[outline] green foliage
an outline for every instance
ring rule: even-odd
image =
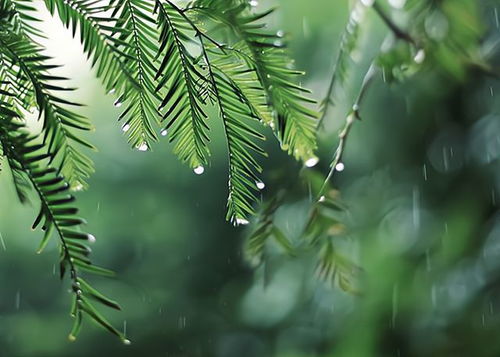
[[[316,113],[309,107],[316,102],[304,96],[308,91],[297,84],[301,73],[292,69],[282,34],[265,30],[263,20],[271,11],[256,15],[246,1],[228,1],[229,11],[224,11],[219,2],[193,2],[183,9],[169,0],[114,0],[99,2],[88,0],[44,0],[47,9],[78,37],[91,64],[107,92],[117,95],[115,106],[125,108],[118,118],[131,146],[141,151],[149,151],[160,133],[174,143],[173,152],[200,175],[209,164],[210,120],[217,119],[221,121],[227,146],[228,180],[227,220],[236,225],[248,223],[258,197],[261,169],[258,157],[267,156],[261,145],[264,138],[259,125],[272,126],[284,149],[297,158],[305,161],[314,156],[315,144]],[[74,199],[67,191],[87,188],[87,179],[94,170],[93,164],[82,148],[95,149],[80,133],[94,128],[91,122],[77,112],[80,104],[64,99],[63,92],[74,90],[61,84],[67,80],[51,73],[56,67],[37,40],[43,36],[34,2],[27,0],[0,0],[0,93],[3,106],[1,121],[3,154],[10,167],[14,184],[21,202],[27,202],[31,188],[35,191],[41,203],[41,210],[34,227],[41,223],[45,233],[39,251],[46,245],[53,231],[59,234],[61,246],[61,277],[68,269],[74,286],[75,300],[74,306],[75,326],[70,336],[77,336],[83,312],[112,332],[123,338],[84,298],[87,294],[112,307],[118,307],[91,289],[77,274],[79,270],[101,273],[86,257],[88,250],[78,240],[86,240],[90,236],[72,229],[85,221],[75,216],[76,208],[68,206]],[[37,112],[42,124],[40,136],[27,134],[23,121],[27,112]],[[221,31],[209,28],[215,22],[231,39],[220,37]],[[197,21],[207,13],[211,14],[207,27]],[[217,109],[216,118],[209,118],[212,106]]]
[[[118,118],[131,146],[141,151],[148,151],[164,135],[173,145],[173,153],[199,175],[210,165],[212,129],[219,120],[227,150],[228,181],[227,220],[236,225],[249,224],[260,196],[262,168],[260,160],[268,154],[263,150],[264,130],[269,126],[285,152],[310,167],[318,163],[316,137],[319,113],[315,110],[316,102],[301,84],[303,73],[295,69],[286,45],[286,33],[268,29],[266,22],[274,10],[257,12],[248,0],[193,0],[182,6],[170,0],[44,0],[47,9],[78,37],[91,64],[107,92],[116,96],[115,106],[124,108]],[[122,339],[128,341],[91,304],[91,299],[117,310],[119,305],[96,290],[79,275],[83,272],[107,275],[111,272],[93,265],[88,258],[90,251],[86,243],[94,237],[79,230],[86,221],[78,216],[71,191],[83,190],[94,169],[84,150],[95,148],[82,134],[93,129],[92,122],[78,113],[79,104],[65,99],[63,92],[74,90],[62,85],[67,79],[53,75],[55,67],[38,42],[42,36],[34,0],[0,0],[0,133],[1,153],[12,174],[13,185],[21,202],[28,202],[32,191],[40,202],[40,210],[32,228],[41,227],[44,232],[38,251],[42,252],[54,233],[59,237],[61,278],[67,270],[72,284],[74,325],[69,338],[76,338],[85,315]],[[347,114],[327,176],[307,177],[309,200],[304,226],[296,241],[276,221],[277,213],[291,201],[304,203],[304,189],[300,198],[288,199],[289,192],[268,198],[261,208],[261,215],[247,242],[247,257],[257,264],[265,263],[267,246],[276,244],[290,257],[314,253],[319,277],[352,293],[360,293],[359,280],[362,271],[353,255],[345,253],[341,246],[349,232],[344,221],[347,210],[329,183],[341,162],[351,128],[359,117],[364,94],[379,68],[386,82],[403,81],[424,68],[429,58],[446,76],[463,79],[469,66],[492,74],[479,45],[483,33],[481,25],[466,15],[478,12],[477,4],[468,0],[409,1],[404,9],[393,9],[381,1],[367,7],[366,2],[356,1],[349,16],[326,97],[320,105],[321,119],[328,119],[327,112],[336,86],[345,86],[351,58],[360,45],[360,35],[365,25],[363,14],[373,11],[387,30],[386,40],[372,59],[354,104]],[[37,113],[42,125],[41,133],[30,133],[26,112]],[[398,13],[404,13],[403,21],[393,20]],[[447,27],[439,29],[445,18]],[[435,23],[429,32],[429,21]]]
[[[37,136],[32,136],[19,121],[19,116],[6,101],[0,101],[0,111],[2,118],[0,129],[0,141],[2,145],[2,151],[6,158],[12,172],[14,184],[20,200],[25,203],[28,199],[30,189],[34,191],[40,202],[40,210],[33,224],[31,229],[41,228],[44,234],[36,253],[41,253],[54,233],[59,237],[60,257],[60,274],[62,279],[68,270],[72,284],[73,306],[70,313],[75,319],[75,323],[69,338],[74,341],[80,328],[83,314],[87,315],[125,341],[125,337],[108,322],[95,308],[88,299],[93,298],[100,303],[116,309],[120,309],[119,305],[107,298],[92,287],[81,278],[81,272],[86,272],[109,276],[114,273],[92,264],[88,257],[91,251],[86,242],[96,240],[93,236],[80,230],[80,225],[85,224],[85,220],[77,215],[78,211],[74,204],[75,198],[70,192],[68,183],[62,175],[48,163],[51,154],[44,151],[45,146]]]

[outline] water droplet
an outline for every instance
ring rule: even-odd
[[[361,0],[361,2],[364,6],[369,7],[370,7],[374,4],[375,0]]]
[[[284,35],[284,31],[282,30],[278,30],[277,33],[278,38],[279,37],[283,37]]]
[[[117,100],[114,102],[114,106],[117,107],[121,107],[123,103],[119,100]]]
[[[71,189],[74,191],[81,191],[83,189],[83,185],[79,182],[75,182],[72,187]]]
[[[423,49],[419,49],[414,57],[414,61],[418,64],[420,64],[424,62],[425,58],[425,51]]]
[[[144,142],[136,146],[137,150],[143,152],[147,151],[149,148],[148,144]]]
[[[89,239],[87,240],[91,243],[94,243],[96,240],[95,236],[91,234],[89,234],[87,239]]]
[[[310,168],[315,166],[319,161],[319,158],[314,156],[305,161],[305,166]]]
[[[250,2],[249,0],[249,5],[253,7],[259,6],[258,5],[258,1],[256,0],[251,0]]]
[[[204,173],[205,169],[204,167],[200,165],[200,166],[195,167],[193,171],[194,171],[195,174],[200,175]]]
[[[130,345],[131,343],[132,342],[128,339],[123,339],[123,341],[122,341],[124,345]]]
[[[113,88],[107,92],[109,93],[107,94],[112,94],[116,92],[116,90],[117,89]]]
[[[164,130],[162,130],[160,134],[162,135],[160,136],[167,136],[168,132],[165,128]]]
[[[71,343],[72,342],[76,341],[76,337],[74,335],[70,334],[68,335],[68,339]]]
[[[394,8],[398,9],[402,9],[404,6],[406,2],[406,0],[389,0],[389,4]]]
[[[243,218],[236,218],[236,225],[248,225],[249,223],[249,221],[247,219]]]
[[[324,202],[325,200],[325,196],[323,195],[319,198],[318,202]]]
[[[265,184],[263,182],[259,181],[258,182],[257,180],[256,185],[259,190],[263,190],[265,188]]]
[[[130,128],[130,125],[129,124],[125,124],[124,126],[123,124],[122,130],[123,132],[127,132]]]
[[[335,167],[335,170],[339,172],[341,172],[345,169],[345,165],[343,163],[339,162]]]

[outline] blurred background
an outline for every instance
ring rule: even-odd
[[[123,311],[105,313],[133,342],[127,347],[88,320],[75,343],[66,340],[70,327],[68,286],[59,280],[56,265],[58,254],[55,240],[42,255],[35,255],[41,233],[29,230],[36,210],[18,204],[8,172],[0,173],[0,356],[152,356],[289,357],[324,356],[500,356],[500,217],[497,204],[500,199],[500,83],[473,64],[465,63],[439,43],[448,41],[459,44],[473,54],[489,55],[489,61],[499,69],[500,3],[496,0],[436,0],[436,10],[425,19],[409,19],[400,8],[402,1],[382,1],[389,14],[403,25],[419,20],[432,43],[426,48],[425,59],[417,72],[402,81],[392,82],[386,72],[376,77],[361,107],[362,120],[354,124],[344,159],[345,170],[335,177],[335,184],[348,208],[345,223],[348,233],[342,243],[362,269],[363,294],[353,295],[315,279],[314,258],[307,254],[291,258],[276,253],[264,266],[253,269],[242,254],[245,239],[252,227],[232,227],[224,221],[227,181],[224,140],[214,140],[212,164],[203,175],[197,175],[177,161],[164,140],[145,153],[130,149],[117,121],[119,113],[94,76],[79,44],[59,22],[45,13],[44,29],[50,39],[43,42],[56,63],[66,64],[59,70],[79,88],[72,97],[88,105],[83,109],[97,129],[87,137],[100,149],[91,155],[97,165],[88,191],[78,193],[82,213],[95,237],[93,261],[117,272],[117,279],[91,279],[97,288],[121,303]],[[298,67],[308,72],[303,85],[313,89],[313,97],[320,101],[325,94],[340,41],[352,3],[346,0],[262,0],[259,8],[279,7],[269,26],[289,32],[291,49]],[[335,91],[335,107],[330,110],[320,134],[320,163],[312,169],[325,174],[337,142],[336,136],[357,93],[362,78],[389,31],[370,7],[363,16],[360,43],[350,63],[345,89]],[[263,200],[285,187],[293,186],[303,168],[280,151],[278,143],[271,137],[266,144],[271,157],[265,161]],[[300,195],[286,201],[277,214],[278,223],[289,236],[297,235],[306,220],[310,199]]]

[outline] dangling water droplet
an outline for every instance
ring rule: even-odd
[[[336,164],[335,169],[336,171],[341,172],[345,169],[345,165],[342,163],[340,162]]]
[[[323,195],[319,198],[318,202],[324,202],[325,200],[325,196]]]
[[[236,225],[248,225],[249,223],[250,222],[246,219],[242,218],[236,218]]]
[[[253,7],[259,6],[258,5],[258,1],[256,0],[251,0],[250,2],[249,0],[249,5]]]
[[[310,168],[315,166],[319,161],[319,158],[314,156],[305,161],[305,166]]]
[[[130,345],[131,343],[132,342],[128,339],[123,339],[123,341],[122,341],[124,345]]]
[[[162,135],[160,136],[167,136],[168,132],[165,128],[164,130],[162,130],[160,134]]]
[[[115,107],[121,107],[123,103],[119,100],[119,99],[115,101],[114,104]]]
[[[283,37],[284,35],[284,31],[282,30],[278,30],[277,33],[278,38],[279,37]]]
[[[117,89],[113,88],[107,92],[109,93],[107,94],[112,94],[116,92],[116,90]]]
[[[258,182],[257,180],[256,185],[259,190],[263,190],[265,188],[265,184],[263,182],[259,181]]]
[[[193,171],[194,171],[195,174],[200,175],[204,173],[205,169],[204,167],[200,165],[200,166],[195,167]]]
[[[70,334],[68,335],[68,339],[71,343],[72,342],[76,341],[76,337],[74,335]]]
[[[127,132],[130,128],[130,125],[129,124],[125,124],[124,126],[123,124],[122,130],[123,132]]]
[[[136,146],[137,150],[143,152],[147,151],[149,148],[148,144],[145,142],[142,143]]]
[[[369,7],[371,7],[374,3],[375,0],[361,0],[361,2],[364,6]]]
[[[419,49],[414,57],[414,61],[418,64],[420,64],[424,62],[425,58],[425,51],[423,49]]]
[[[406,2],[406,0],[389,0],[389,4],[394,8],[398,9],[402,9],[404,6]]]
[[[74,191],[81,191],[83,189],[83,185],[79,182],[77,182],[79,181],[75,182],[71,188]]]
[[[91,234],[89,234],[87,238],[90,243],[94,243],[96,240],[95,236]]]

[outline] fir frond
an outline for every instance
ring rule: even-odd
[[[107,91],[120,95],[129,91],[133,91],[137,85],[136,81],[125,64],[129,60],[135,60],[120,48],[128,45],[116,37],[124,33],[127,29],[117,26],[115,18],[102,16],[109,8],[93,0],[45,0],[46,7],[52,15],[57,14],[64,26],[72,30],[73,37],[75,37],[78,31],[84,50],[91,62],[92,67],[96,67],[96,74],[102,81]]]
[[[74,341],[80,328],[83,314],[87,315],[103,327],[116,335],[123,341],[127,341],[121,332],[114,328],[94,307],[89,299],[93,299],[103,304],[116,309],[120,309],[119,305],[105,297],[83,280],[79,273],[83,271],[104,275],[112,275],[112,272],[92,264],[88,257],[91,250],[85,242],[96,239],[91,235],[80,230],[80,226],[86,221],[77,215],[78,211],[74,205],[75,197],[70,194],[69,185],[63,176],[53,167],[49,163],[50,156],[38,137],[30,135],[22,124],[18,122],[19,117],[16,112],[12,110],[6,102],[0,102],[0,141],[3,153],[7,159],[12,172],[16,189],[26,198],[29,191],[33,190],[40,201],[40,210],[31,228],[35,229],[40,226],[44,234],[36,253],[41,253],[55,232],[59,237],[60,257],[60,270],[61,280],[68,270],[72,284],[73,303],[71,314],[75,319],[75,323],[69,338]],[[21,179],[23,186],[18,186]]]
[[[0,50],[4,62],[9,64],[8,70],[15,78],[15,82],[11,81],[10,85],[15,86],[16,92],[22,93],[27,87],[35,99],[40,117],[43,117],[43,123],[44,141],[51,156],[51,160],[59,161],[59,171],[66,176],[72,189],[81,189],[86,187],[86,180],[94,170],[92,162],[78,147],[83,146],[94,150],[94,146],[75,134],[72,130],[90,131],[93,127],[88,119],[68,109],[67,106],[79,106],[79,104],[71,102],[53,94],[55,92],[61,92],[73,90],[54,83],[65,79],[50,74],[49,72],[54,66],[47,63],[48,58],[42,54],[42,48],[27,38],[9,32],[0,34]],[[26,111],[32,109],[25,107]]]
[[[252,126],[252,122],[257,123],[259,118],[252,104],[245,95],[242,86],[248,86],[248,75],[252,73],[241,63],[233,62],[230,57],[223,54],[213,60],[209,59],[207,50],[203,46],[204,60],[209,72],[212,88],[213,99],[217,104],[223,124],[228,150],[229,178],[229,192],[226,219],[236,225],[248,223],[249,216],[254,214],[253,204],[257,199],[256,194],[261,179],[257,176],[263,171],[254,157],[254,152],[266,157],[267,154],[256,141],[262,141],[266,138]]]
[[[34,15],[36,10],[31,0],[2,0],[0,3],[0,18],[1,28],[6,28],[15,33],[28,37],[44,37],[43,33],[32,23],[40,22],[41,20]]]
[[[248,237],[245,244],[245,251],[246,259],[249,260],[252,265],[257,266],[261,264],[265,259],[265,247],[273,240],[285,252],[290,256],[295,256],[295,248],[288,238],[275,223],[274,220],[276,212],[283,203],[283,192],[281,192],[271,198],[269,201],[262,204],[261,211],[257,222],[254,229]]]
[[[366,8],[360,1],[356,1],[350,13],[347,24],[341,36],[341,41],[333,68],[333,70],[326,96],[320,103],[320,114],[321,112],[320,122],[322,122],[327,115],[329,107],[334,104],[332,97],[335,87],[340,86],[342,87],[346,80],[348,73],[348,68],[352,58],[360,40],[361,26],[361,22]]]
[[[155,81],[155,77],[158,72],[155,62],[158,46],[158,32],[156,26],[156,20],[154,16],[154,0],[110,0],[110,6],[112,13],[111,17],[116,18],[116,27],[123,30],[116,38],[117,43],[123,44],[120,48],[126,58],[125,66],[128,72],[136,79],[137,89],[121,93],[114,105],[118,107],[124,105],[125,108],[118,119],[123,122],[123,129],[128,135],[129,143],[134,147],[144,151],[149,149],[151,142],[157,140],[157,134],[155,128],[161,118],[158,110],[160,98]]]
[[[257,73],[261,86],[266,93],[268,105],[273,108],[273,120],[266,122],[273,128],[281,143],[282,148],[297,159],[306,161],[313,157],[316,146],[316,130],[318,113],[308,107],[316,102],[306,96],[310,92],[298,84],[303,73],[299,71],[293,70],[293,61],[289,58],[282,32],[274,33],[265,29],[265,24],[260,21],[270,14],[273,10],[256,14],[251,12],[247,3],[236,2],[230,7],[224,6],[220,3],[213,2],[209,4],[205,1],[194,1],[189,9],[197,13],[212,19],[221,24],[230,28],[235,37],[246,44],[248,50],[247,63]]]
[[[210,154],[207,144],[209,142],[207,121],[208,117],[203,107],[206,103],[207,91],[207,81],[206,76],[198,65],[196,60],[186,48],[185,42],[189,40],[193,34],[193,29],[187,25],[178,8],[173,3],[156,0],[156,11],[158,15],[158,22],[160,29],[160,45],[159,52],[163,57],[156,76],[158,80],[157,88],[167,87],[167,90],[159,109],[167,108],[162,120],[167,122],[161,134],[167,135],[168,130],[170,142],[175,141],[174,152],[181,160],[187,162],[191,168],[202,167],[208,164],[208,158]]]

